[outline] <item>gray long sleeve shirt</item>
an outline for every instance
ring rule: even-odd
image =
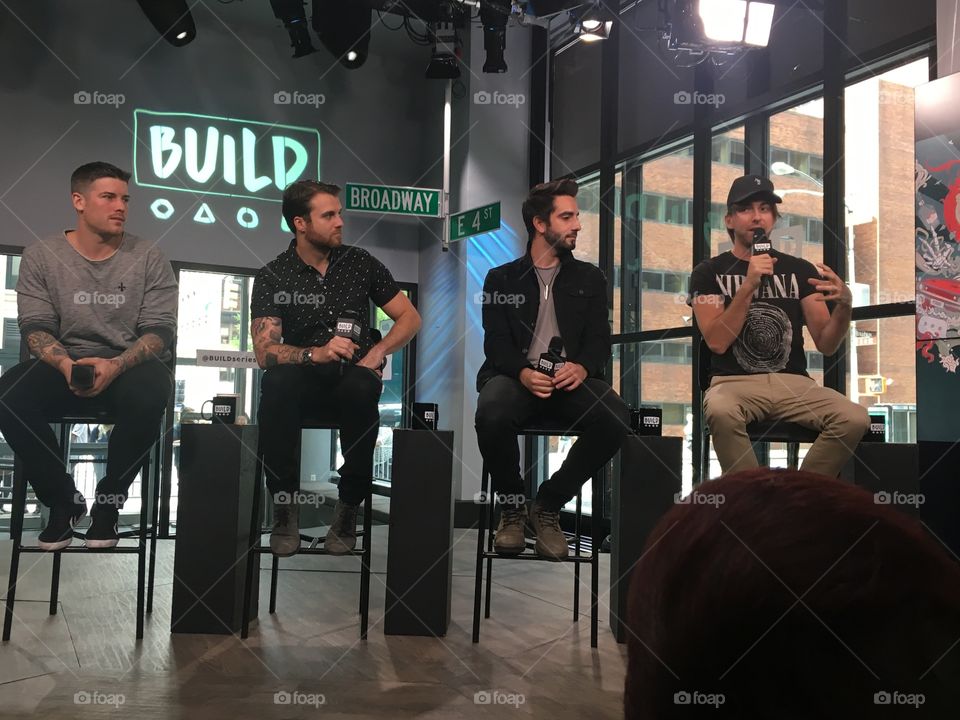
[[[72,358],[95,357],[107,358],[119,356],[141,336],[149,332],[161,336],[168,349],[175,334],[177,321],[178,287],[169,261],[152,243],[126,232],[121,245],[113,255],[103,260],[90,260],[81,255],[66,239],[65,231],[27,247],[22,256],[17,284],[18,322],[23,337],[36,330],[44,330],[59,340]],[[166,348],[159,359],[166,361],[171,355]]]

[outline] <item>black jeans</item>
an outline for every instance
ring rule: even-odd
[[[562,466],[540,488],[538,498],[547,509],[558,510],[574,497],[584,483],[617,452],[629,430],[629,414],[625,403],[609,385],[601,380],[589,378],[573,391],[555,390],[547,400],[535,397],[517,380],[499,374],[484,384],[479,394],[476,418],[476,426],[479,448],[491,476],[493,489],[498,493],[523,495],[524,489],[520,474],[517,430],[535,418],[554,418],[583,433],[574,444]]]
[[[48,422],[62,416],[107,410],[115,424],[108,441],[106,475],[97,486],[97,495],[109,495],[125,498],[130,485],[140,470],[146,455],[158,437],[160,420],[169,399],[172,383],[169,369],[160,361],[152,360],[137,365],[118,376],[100,395],[92,398],[79,398],[70,390],[65,378],[58,370],[40,360],[30,360],[17,365],[0,376],[0,431],[14,452],[21,460],[24,474],[41,502],[48,507],[73,503],[76,491],[73,479],[66,471],[58,440]]]
[[[365,499],[372,482],[373,456],[379,428],[378,402],[382,389],[381,379],[372,370],[354,365],[346,365],[341,376],[339,363],[325,363],[316,365],[280,365],[265,371],[262,382],[258,419],[267,486],[271,494],[282,492],[294,493],[299,490],[301,425],[302,419],[321,411],[333,411],[340,424],[340,440],[345,463],[340,469],[339,498],[346,503],[357,506]]]

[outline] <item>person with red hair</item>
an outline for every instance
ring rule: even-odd
[[[919,522],[855,486],[809,472],[760,468],[727,475],[701,486],[659,520],[633,573],[628,608],[628,669],[625,684],[625,716],[629,719],[657,720],[689,717],[753,719],[955,718],[960,699],[960,565]]]

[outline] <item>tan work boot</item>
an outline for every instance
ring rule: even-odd
[[[538,555],[555,560],[561,560],[567,557],[569,552],[567,540],[559,525],[559,511],[551,511],[544,508],[540,505],[539,501],[535,501],[531,509],[531,524],[536,535],[535,551]]]
[[[289,557],[295,555],[300,547],[299,520],[299,506],[293,503],[276,503],[273,509],[274,522],[270,538],[270,547],[273,554],[279,557]]]
[[[356,523],[359,506],[346,504],[338,500],[334,509],[335,517],[325,537],[324,546],[327,552],[332,555],[344,555],[354,550],[356,543]]]
[[[494,549],[498,554],[510,556],[522,553],[526,547],[524,530],[527,519],[526,506],[518,507],[504,507],[501,512],[499,524],[496,530],[494,542]]]

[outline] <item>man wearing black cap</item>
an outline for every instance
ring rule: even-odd
[[[734,248],[699,264],[691,274],[689,299],[699,328],[710,351],[710,383],[704,397],[704,412],[724,474],[758,466],[746,429],[748,423],[761,420],[792,421],[819,431],[821,435],[806,454],[801,469],[834,477],[845,464],[870,423],[866,409],[833,390],[820,387],[807,375],[802,329],[805,323],[818,350],[825,355],[834,354],[848,333],[853,298],[847,285],[825,264],[816,264],[773,250],[766,254],[753,254],[754,238],[765,243],[779,216],[776,205],[782,202],[769,178],[749,175],[735,179],[728,196],[725,223]],[[827,306],[828,301],[834,304],[832,313]]]

